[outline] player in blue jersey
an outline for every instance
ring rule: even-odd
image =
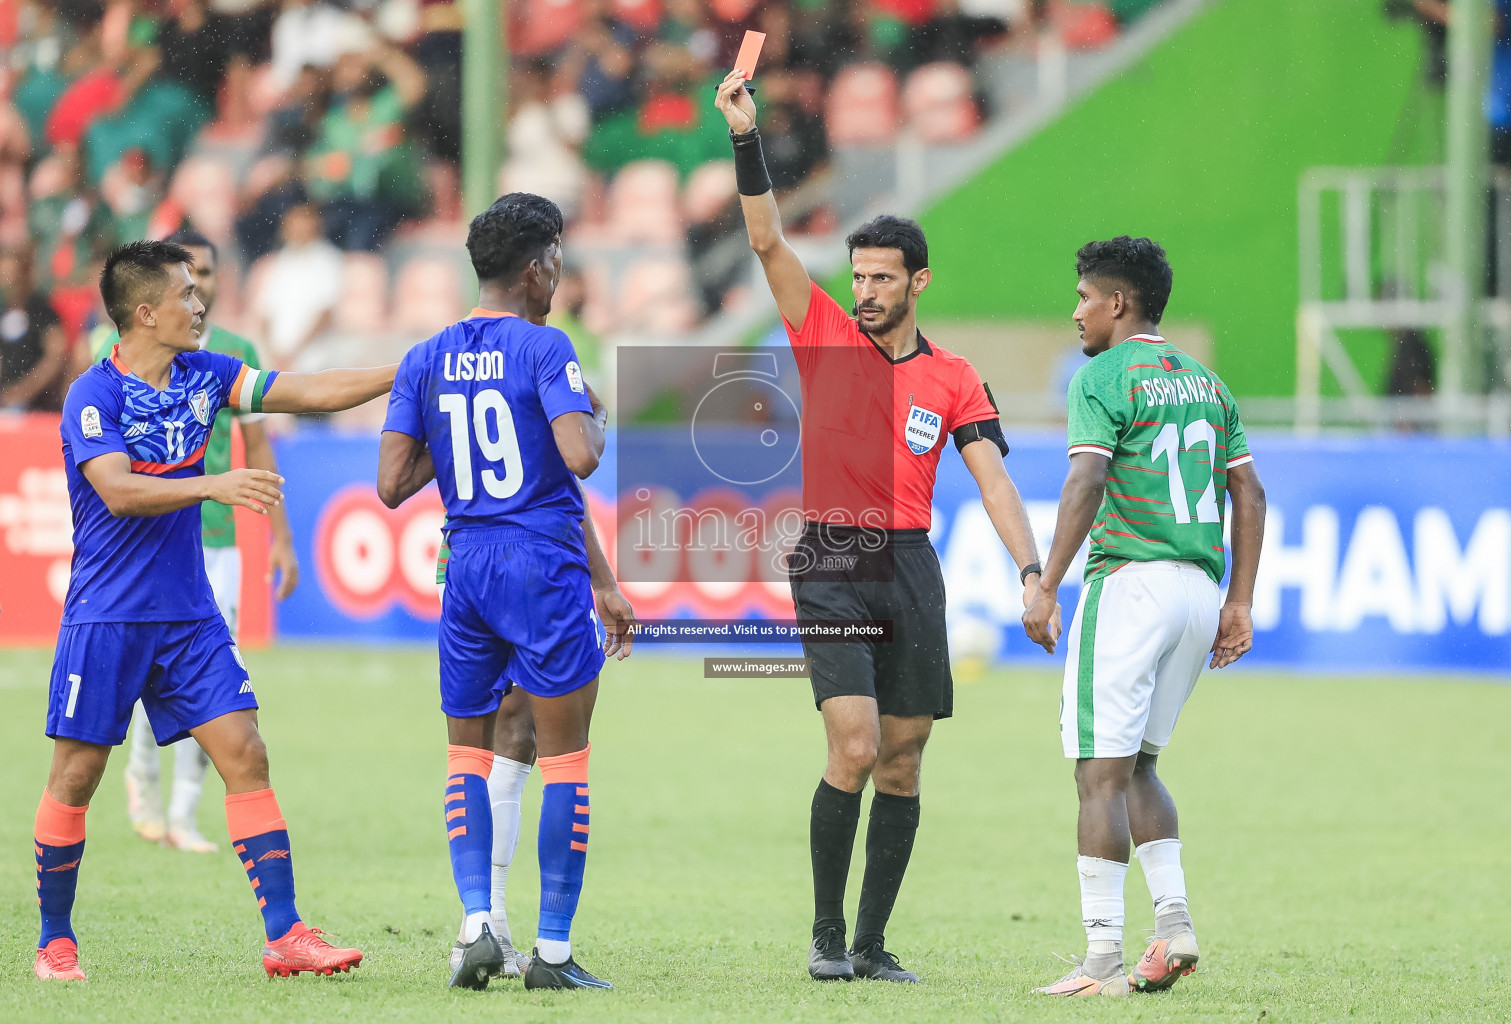
[[[225,781],[228,830],[265,917],[264,969],[271,975],[344,972],[361,962],[360,950],[335,948],[302,923],[296,910],[288,833],[271,788],[266,750],[257,728],[256,703],[247,671],[211,593],[201,550],[200,505],[206,500],[247,507],[262,515],[282,501],[281,476],[253,468],[206,476],[202,460],[216,414],[223,406],[247,412],[322,412],[350,408],[381,395],[390,388],[396,366],[304,374],[259,371],[230,356],[197,348],[203,314],[187,249],[165,242],[135,242],[110,254],[100,278],[104,306],[122,335],[109,360],[90,367],[69,389],[61,419],[63,457],[71,503],[74,553],[49,690],[46,732],[54,741],[52,765],[36,818],[35,847],[42,928],[34,970],[39,978],[83,980],[71,918],[85,836],[84,817],[112,748],[124,740],[134,703],[140,698],[160,746],[193,735]]]
[[[560,274],[562,216],[554,202],[517,192],[501,198],[470,224],[467,245],[479,282],[480,309],[409,351],[399,367],[382,436],[377,490],[385,503],[394,508],[434,476],[445,504],[450,552],[439,634],[441,703],[448,725],[448,779],[443,804],[454,877],[466,914],[462,956],[449,984],[481,990],[504,966],[504,954],[490,921],[491,811],[487,787],[500,697],[515,684],[528,694],[544,788],[538,842],[541,883],[539,935],[524,981],[527,988],[608,988],[573,960],[569,934],[582,884],[589,830],[589,726],[605,655],[619,649],[633,619],[601,554],[584,534],[584,501],[578,480],[593,473],[603,449],[603,413],[594,413],[571,342],[560,330],[528,322],[547,313]]]

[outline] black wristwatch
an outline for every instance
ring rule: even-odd
[[[1022,569],[1020,573],[1020,584],[1026,585],[1026,580],[1029,575],[1036,574],[1042,574],[1042,568],[1039,562],[1029,564]]]

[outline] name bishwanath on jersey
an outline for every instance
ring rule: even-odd
[[[1189,374],[1167,378],[1146,378],[1140,381],[1134,391],[1143,393],[1145,406],[1160,406],[1198,402],[1216,404],[1226,408],[1228,403],[1222,398],[1218,385],[1209,378]]]

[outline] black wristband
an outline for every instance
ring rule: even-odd
[[[754,128],[749,132],[740,134],[729,132],[733,147],[738,193],[748,196],[760,196],[772,190],[772,183],[766,167],[758,129]]]
[[[1042,568],[1039,562],[1035,562],[1023,568],[1020,573],[1020,584],[1026,585],[1026,580],[1029,575],[1036,574],[1042,574]]]

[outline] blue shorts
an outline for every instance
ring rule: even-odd
[[[585,551],[518,526],[453,532],[439,632],[441,706],[447,716],[461,718],[478,717],[496,710],[503,695],[516,683],[533,696],[554,697],[573,692],[596,678],[604,663],[602,629],[595,612]]]
[[[51,678],[46,726],[47,736],[113,746],[124,741],[135,702],[140,698],[158,743],[163,746],[189,736],[189,730],[230,712],[258,707],[248,674],[224,620],[218,615],[199,620],[162,623],[89,623],[61,626]]]

